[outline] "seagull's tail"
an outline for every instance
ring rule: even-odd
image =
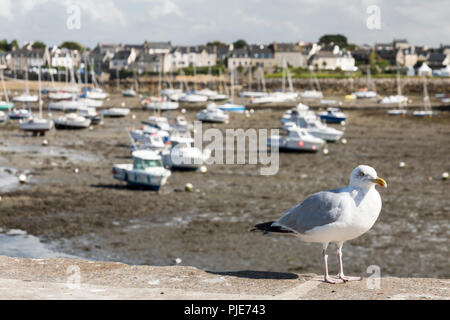
[[[274,221],[269,221],[271,222],[267,222],[255,225],[252,229],[250,229],[251,232],[256,231],[260,231],[264,233],[262,234],[266,234],[271,232],[274,233],[293,233],[293,232],[284,228],[280,226],[273,226]]]

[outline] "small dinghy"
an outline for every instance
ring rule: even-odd
[[[9,119],[13,120],[17,120],[26,119],[30,117],[31,116],[31,112],[25,109],[13,109],[13,110],[9,112]]]
[[[338,108],[332,107],[328,107],[327,111],[319,112],[316,114],[319,116],[321,120],[326,122],[329,123],[341,123],[347,119],[347,116]]]
[[[325,142],[324,140],[313,136],[306,131],[308,130],[293,126],[287,130],[288,134],[286,135],[274,135],[267,139],[267,144],[270,148],[271,146],[277,147],[281,150],[302,151],[312,152],[316,152],[321,149]]]

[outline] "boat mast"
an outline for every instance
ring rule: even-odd
[[[252,69],[251,64],[249,64],[248,73],[248,91],[251,92],[252,86]]]
[[[38,96],[39,114],[39,118],[43,119],[42,118],[42,109],[41,92],[41,65],[38,65]]]
[[[286,61],[287,60],[283,59],[282,76],[282,92],[285,92],[286,90],[285,86],[286,74],[285,76],[286,72]]]
[[[427,111],[431,110],[431,105],[428,93],[426,81],[426,76],[423,76],[424,90],[424,110]]]

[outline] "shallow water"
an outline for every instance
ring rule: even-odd
[[[35,236],[29,235],[25,232],[21,230],[14,229],[9,231],[6,233],[0,233],[0,255],[12,257],[27,258],[39,259],[48,258],[65,258],[74,257],[69,255],[53,251],[44,244]]]

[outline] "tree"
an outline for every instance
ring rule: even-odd
[[[9,46],[9,50],[14,50],[19,48],[19,45],[17,40],[15,39],[13,40],[12,40]]]
[[[44,49],[46,48],[46,44],[40,41],[35,41],[32,46],[33,49]]]
[[[217,40],[210,42],[207,43],[207,46],[227,46],[227,44]]]
[[[247,46],[247,42],[245,40],[241,39],[238,40],[233,43],[234,50],[235,49],[243,48]]]
[[[337,45],[341,48],[346,48],[348,44],[347,42],[347,38],[343,35],[339,34],[330,34],[322,36],[319,40],[319,44],[324,45]]]
[[[70,50],[79,50],[77,51],[82,52],[84,49],[84,47],[80,44],[78,42],[70,41],[65,41],[58,47],[62,48],[66,48]]]

